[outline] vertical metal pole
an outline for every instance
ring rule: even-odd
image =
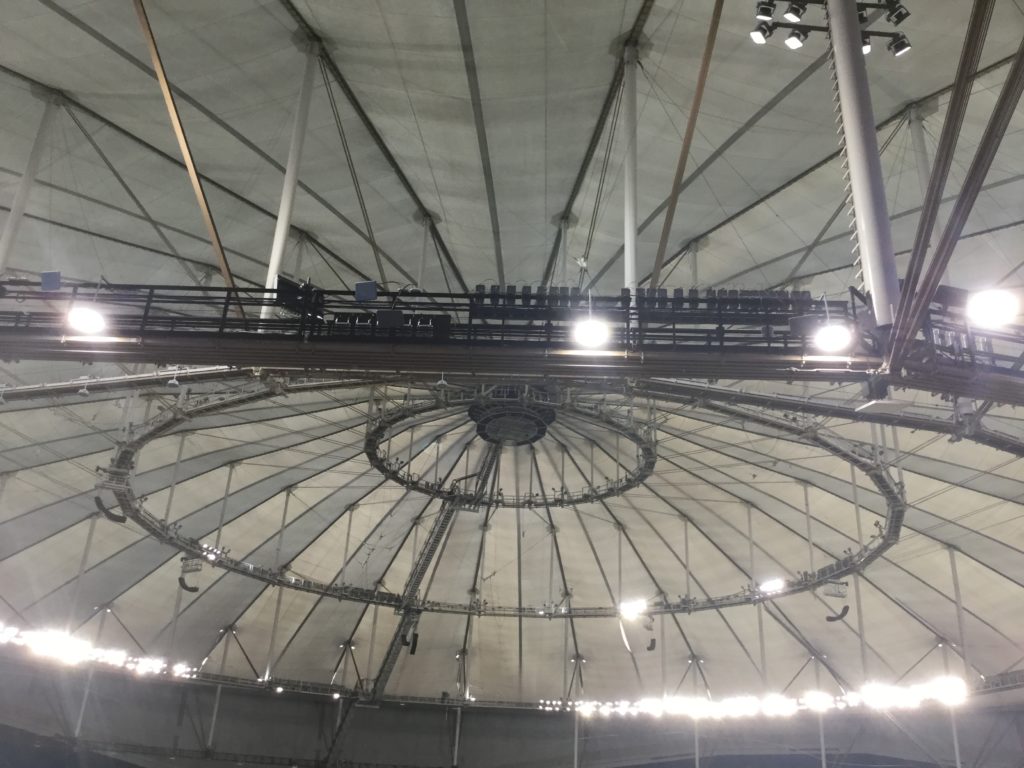
[[[767,690],[766,648],[765,643],[762,610],[762,604],[758,603],[755,607],[757,614],[760,658],[760,671],[763,687]],[[753,585],[757,584],[753,527],[752,506],[747,504],[747,520],[749,552],[749,572]]]
[[[219,550],[222,533],[231,486],[233,474],[236,465],[233,463],[229,465],[225,488],[220,511],[218,526],[215,538],[214,548]]]
[[[318,58],[313,49],[306,52],[306,61],[296,109],[275,230],[269,260],[265,288],[271,291],[275,288],[290,230],[303,146],[306,131],[313,84],[314,69]],[[261,311],[261,319],[266,319],[271,316],[273,296],[266,293]]]
[[[691,580],[690,557],[690,547],[689,524],[689,520],[684,520],[684,551],[686,586],[686,598],[688,602],[691,597]]]
[[[962,768],[962,762],[961,758],[957,723],[955,711],[954,707],[949,707],[950,720],[954,751],[955,765],[956,768]],[[943,644],[942,651],[945,673],[949,675],[949,664],[947,644]]]
[[[82,583],[91,549],[96,524],[98,517],[98,512],[91,515],[86,538],[74,587],[73,594],[69,610],[67,624],[67,631],[71,631],[77,606],[80,596]]]
[[[32,185],[35,179],[49,129],[56,107],[53,98],[46,98],[44,109],[26,164],[25,169],[20,180],[0,238],[0,275],[5,271],[28,200]]]
[[[452,754],[452,768],[457,768],[458,764],[459,751],[461,738],[461,730],[462,708],[460,707],[456,709],[456,720]]]
[[[694,768],[700,768],[700,740],[699,721],[694,718]]]
[[[279,585],[277,590],[274,614],[269,640],[264,680],[268,682],[271,678],[276,639],[276,634],[278,627],[283,593],[284,589]],[[289,487],[286,491],[283,507],[281,522],[275,550],[274,565],[275,572],[279,570],[285,529],[287,524],[289,502],[293,492],[293,487]]]
[[[859,23],[857,5],[849,0],[826,0],[845,139],[861,260],[877,323],[884,327],[892,326],[899,301],[899,287],[883,178]]]
[[[866,683],[869,673],[867,655],[867,649],[861,592],[861,577],[859,572],[854,574],[854,587],[858,629],[863,678]],[[856,470],[851,463],[850,468],[851,476],[852,496],[855,514],[858,549],[863,548],[863,535],[861,510],[858,493],[859,487],[856,478]]]
[[[74,730],[74,738],[78,739],[80,735],[88,702],[90,696],[94,673],[95,665],[90,665],[87,676],[85,688],[76,723]],[[102,610],[97,630],[96,639],[96,647],[100,646],[104,626],[107,614],[111,611],[109,607]]]
[[[804,508],[806,519],[806,526],[809,560],[809,571],[814,572],[815,568],[814,547],[811,514],[809,500],[809,490],[808,483],[802,483],[804,502]]]
[[[429,242],[430,228],[431,220],[429,216],[422,216],[423,235],[422,248],[417,274],[417,279],[416,284],[418,288],[423,289],[423,281]]]
[[[579,768],[580,764],[579,759],[579,712],[574,709],[573,712],[573,768]]]
[[[163,518],[163,522],[167,523],[171,510],[177,483],[180,464],[183,453],[186,437],[184,432],[180,436],[177,454],[172,472],[172,476]]]
[[[626,142],[624,168],[624,286],[634,294],[637,288],[636,267],[637,227],[637,101],[636,88],[638,51],[634,44],[624,49],[623,111]]]
[[[818,716],[818,720],[819,740],[820,750],[821,768],[828,768],[827,761],[824,732],[823,723],[823,716],[819,711]]]
[[[177,629],[183,593],[184,591],[179,582],[176,595],[172,621],[171,634],[168,653],[168,657],[173,661],[175,650]]]
[[[207,750],[212,750],[222,691],[222,685],[218,684],[216,688],[214,704],[209,731],[206,744]],[[226,667],[226,661],[232,633],[225,629],[224,646],[220,666],[219,675],[223,677]]]
[[[569,221],[567,216],[561,220],[561,255],[561,276],[560,283],[563,287],[568,284],[569,259],[568,248],[568,239]]]
[[[952,579],[956,604],[959,647],[964,667],[965,680],[970,686],[972,675],[966,641],[962,598],[957,566],[956,562],[955,551],[952,547],[948,547]]]
[[[925,140],[923,125],[923,117],[919,107],[910,107],[908,114],[908,122],[916,163],[915,163],[922,195],[926,194],[929,184],[931,172],[931,164]],[[943,227],[941,223],[937,225],[940,232]]]

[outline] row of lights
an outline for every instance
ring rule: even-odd
[[[972,294],[966,305],[966,314],[969,321],[977,327],[992,329],[1013,323],[1020,313],[1020,302],[1015,293],[1001,289],[991,289]],[[573,341],[580,347],[594,349],[605,346],[611,338],[611,329],[607,322],[592,316],[577,322],[573,327],[572,333]],[[106,318],[97,310],[91,306],[76,305],[67,313],[67,326],[77,333],[87,336],[97,336],[103,333],[107,327]],[[814,338],[814,344],[822,351],[828,353],[841,352],[850,347],[855,337],[849,325],[838,323],[827,323],[818,330]]]
[[[965,681],[955,676],[941,676],[930,681],[912,685],[895,685],[871,682],[858,691],[847,692],[837,696],[823,691],[808,691],[798,698],[775,693],[764,696],[746,695],[717,700],[701,697],[671,696],[614,702],[541,700],[539,709],[546,711],[577,711],[582,717],[618,715],[622,716],[685,717],[695,720],[717,720],[747,718],[762,716],[771,718],[790,717],[802,712],[824,713],[864,707],[879,712],[916,709],[931,703],[951,708],[964,704],[969,696]]]
[[[621,619],[628,622],[633,622],[646,615],[650,606],[648,600],[643,598],[625,600],[619,603],[618,612]],[[786,580],[782,578],[770,578],[757,585],[757,591],[766,596],[783,592],[787,586]]]
[[[586,717],[596,714],[688,716],[693,719],[717,719],[758,716],[791,716],[800,711],[824,712],[862,706],[877,710],[910,709],[932,702],[951,707],[965,703],[968,693],[967,686],[961,678],[944,676],[923,684],[901,686],[873,683],[856,692],[835,696],[824,692],[810,691],[798,699],[775,694],[764,697],[743,696],[715,701],[706,698],[673,696],[660,699],[645,699],[635,702],[566,702],[542,699],[539,708],[548,711],[576,711]],[[195,678],[197,670],[181,662],[171,667],[161,658],[132,656],[123,650],[99,648],[66,632],[54,630],[25,630],[0,624],[0,644],[24,647],[33,655],[69,666],[96,663],[133,672],[140,676],[169,674],[179,678]],[[284,687],[278,684],[273,690],[278,694],[284,693]],[[646,610],[646,601],[632,601],[634,609],[642,603]],[[342,695],[335,691],[332,696],[336,701]]]
[[[35,656],[51,660],[69,666],[91,663],[127,670],[141,676],[169,674],[175,677],[193,677],[196,670],[184,663],[180,663],[169,666],[165,659],[156,657],[134,656],[121,649],[108,649],[96,647],[91,643],[60,630],[23,630],[13,626],[0,624],[0,646],[10,645],[24,648]]]
[[[756,3],[755,14],[756,25],[749,35],[755,44],[764,45],[777,28],[791,29],[790,33],[784,42],[786,46],[792,50],[802,48],[812,31],[825,31],[826,28],[806,25],[801,23],[809,2],[791,1],[783,15],[784,22],[773,21],[777,3],[773,0],[767,0]],[[862,34],[862,52],[866,55],[872,51],[871,36],[881,36],[889,38],[888,49],[894,56],[901,56],[911,50],[911,45],[906,35],[902,33],[872,32],[866,29]],[[898,0],[885,0],[884,6],[877,4],[859,4],[858,16],[862,25],[867,23],[867,12],[861,5],[886,8],[886,20],[894,26],[898,26],[910,16],[909,10]]]

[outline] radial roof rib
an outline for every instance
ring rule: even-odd
[[[196,111],[200,117],[224,131],[232,140],[273,169],[279,172],[284,168],[270,153],[196,98],[179,86],[172,86],[176,95],[183,103]],[[43,4],[97,42],[119,59],[147,77],[152,77],[152,71],[140,58],[82,18],[61,7],[52,0],[38,0]],[[362,241],[367,242],[367,234],[353,222],[335,205],[305,181],[300,180],[300,188],[333,217],[341,222]],[[167,46],[163,52],[173,78],[177,67],[183,66],[178,53]],[[204,147],[210,141],[203,131],[195,130],[193,136],[197,154],[203,156],[208,150]],[[385,232],[381,234],[381,241],[389,246],[395,240]],[[154,25],[159,30],[161,23],[167,24],[168,18],[165,13],[164,18],[154,19]],[[411,219],[403,229],[407,232],[415,231],[416,226]],[[271,198],[273,194],[267,186],[261,188],[261,192]],[[308,217],[314,212],[307,208],[299,218]],[[234,239],[231,231],[225,231],[225,239]],[[272,17],[256,14],[268,22],[272,22]],[[291,46],[291,50],[296,61],[301,58]],[[217,9],[211,9],[213,17],[217,15]],[[287,36],[278,39],[284,41],[287,48]],[[247,19],[248,26],[252,29],[252,21]],[[382,180],[382,193],[387,182]],[[259,32],[265,34],[269,25]],[[337,240],[339,232],[332,237]],[[278,41],[277,50],[282,47]],[[314,141],[311,150],[317,146]]]
[[[420,215],[427,220],[432,238],[459,285],[465,292],[468,288],[461,273],[436,225],[433,214],[426,207],[381,134],[339,68],[331,51],[291,0],[280,0],[281,4],[289,12],[309,39],[321,45],[321,57],[385,159],[392,168],[404,188],[415,204]]]
[[[840,157],[840,151],[836,150],[819,161],[747,205],[714,224],[709,228],[692,237],[667,257],[666,266],[682,256],[688,248],[705,238],[712,237],[723,228],[768,202],[782,192]],[[877,124],[877,129],[881,130],[904,118],[909,110],[931,103],[951,90],[951,83],[909,103]],[[991,74],[1007,66],[1014,57],[1010,54],[980,69],[972,75],[972,80]],[[650,277],[646,274],[640,282],[646,282]],[[952,201],[952,197],[947,197],[944,202]],[[921,209],[915,208],[914,214]]]
[[[624,72],[624,63],[621,50],[617,54],[615,70],[599,112],[597,121],[592,131],[582,160],[577,171],[561,214],[564,219],[570,217],[587,174],[594,155],[604,133],[612,108],[622,84]],[[653,0],[643,0],[628,32],[623,41],[623,49],[629,44],[635,44],[640,41],[649,16],[655,4]],[[543,275],[543,284],[550,283],[563,236],[562,227],[556,230]]]
[[[111,128],[115,136],[94,133],[96,140],[111,152],[123,157],[131,157],[132,181],[139,193],[140,175],[164,178],[167,170],[159,164],[165,162],[184,170],[183,162],[119,124],[62,92],[61,96],[68,108],[95,121],[101,126]],[[224,202],[238,203],[266,218],[268,233],[276,216],[269,208],[259,204],[209,176],[201,175],[202,180],[211,190],[221,195]],[[333,260],[356,276],[369,279],[368,275],[342,258],[321,240],[293,224],[293,229],[312,242]],[[208,239],[200,233],[191,231],[161,219],[159,225],[168,233],[209,245]],[[9,76],[32,87],[49,90],[50,86],[41,81],[1,64],[0,70]],[[225,251],[250,263],[248,270],[251,274],[262,274],[262,261],[240,250],[228,247]],[[131,150],[134,146],[140,148],[160,162],[150,171],[140,170],[143,160]],[[60,226],[97,237],[114,240],[111,236],[85,228],[75,228],[73,224],[57,222]],[[102,208],[111,208],[109,203],[88,199],[90,203]],[[148,245],[145,250],[167,256],[173,255]],[[36,183],[53,188],[59,186],[40,178]],[[258,280],[239,278],[255,285],[262,285],[262,277]],[[128,142],[111,145],[111,142],[122,138]],[[120,207],[115,207],[120,214],[131,215]],[[73,196],[87,199],[79,193],[69,191]],[[196,260],[197,265],[213,265]],[[241,239],[233,235],[233,242]],[[143,247],[132,242],[133,247]],[[183,247],[179,240],[179,248]]]
[[[499,217],[485,123],[469,19],[465,0],[453,0],[467,80],[482,171],[487,198],[494,248],[494,256],[497,273],[497,284],[505,285],[505,272],[502,251]]]
[[[752,103],[762,106],[736,131],[734,121],[704,128],[706,136],[693,152],[701,161],[698,171],[687,177],[691,187],[680,202],[683,219],[674,229],[672,243],[689,243],[771,191],[784,186],[808,167],[807,157],[827,157],[836,151],[825,138],[831,116],[826,114],[830,87],[824,79],[823,56],[796,75],[806,75],[801,86],[791,89],[792,79],[779,93],[733,81],[739,72],[771,71],[777,78],[822,49],[792,57],[780,46],[750,46],[748,40],[723,46],[721,59],[716,55],[711,77],[718,92],[713,91],[707,113],[740,115]],[[953,65],[942,46],[935,46],[915,61],[913,71],[892,75],[892,57],[873,57],[869,63],[876,115],[899,113],[906,103],[941,90],[953,79]],[[645,223],[654,221],[664,200],[650,197],[664,175],[663,166],[670,161],[663,137],[674,129],[670,125],[657,131],[665,121],[650,105],[644,111],[640,141],[642,209],[646,204],[653,213]],[[988,63],[999,61],[1015,48],[1021,25],[1020,14],[1011,6],[1000,4],[985,51]],[[685,104],[685,96],[673,96],[682,67],[662,65],[652,75],[656,97]],[[609,204],[598,229],[601,244],[621,243],[617,206]],[[773,230],[780,238],[798,233],[805,246],[813,232],[792,218],[779,215]],[[675,32],[671,51],[692,50],[697,35]],[[746,244],[756,262],[771,238],[766,232]],[[951,18],[966,20],[969,4],[942,3]],[[963,26],[955,22],[944,30],[949,44],[959,46]],[[781,129],[790,131],[791,137],[773,145],[766,137]],[[591,272],[590,287],[600,284],[597,274],[606,274],[611,261],[602,264],[600,273]],[[737,22],[725,27],[726,40],[743,32]],[[666,41],[656,33],[652,38],[656,53]],[[719,134],[729,136],[723,144],[712,139]],[[641,253],[646,254],[650,242],[641,240]],[[615,188],[609,198],[615,200],[620,191]],[[918,35],[934,34],[931,26]],[[746,98],[743,102],[732,100],[741,94]],[[705,202],[707,191],[715,203]],[[601,285],[615,285],[609,278]],[[611,257],[619,259],[620,248]],[[908,27],[911,36],[919,31]],[[700,179],[701,187],[691,184]]]

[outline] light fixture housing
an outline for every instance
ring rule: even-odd
[[[989,289],[974,293],[969,297],[965,308],[968,321],[976,327],[992,329],[999,328],[1014,323],[1020,313],[1020,301],[1016,294],[1004,289]]]
[[[764,1],[756,3],[755,18],[762,21],[770,21],[773,19],[776,8],[775,0],[764,0]]]
[[[76,305],[71,308],[67,315],[67,324],[74,331],[82,335],[93,336],[101,334],[106,328],[106,321],[103,315],[93,307],[82,305]]]
[[[605,321],[592,317],[577,321],[573,329],[573,339],[576,344],[581,347],[593,349],[602,347],[607,343],[610,337],[610,328]]]
[[[803,46],[808,37],[808,33],[806,31],[799,29],[793,29],[785,41],[786,46],[793,50],[797,50]]]
[[[898,57],[903,55],[911,50],[911,45],[906,35],[902,33],[899,33],[891,39],[887,46],[888,49],[893,55]]]
[[[865,56],[870,53],[872,49],[872,45],[870,35],[866,33],[862,33],[862,52]]]
[[[772,36],[774,29],[771,24],[762,21],[754,27],[754,28],[750,33],[750,37],[755,44],[762,45],[766,43],[768,39]]]
[[[793,2],[790,2],[786,10],[783,15],[784,19],[790,22],[796,23],[800,22],[807,9],[807,3],[797,0]]]
[[[827,354],[836,354],[848,351],[854,340],[854,335],[849,326],[843,323],[829,323],[820,327],[815,333],[813,341],[815,347]]]
[[[890,0],[887,2],[888,8],[886,15],[886,20],[894,26],[898,26],[910,16],[910,12],[903,3],[896,1]]]

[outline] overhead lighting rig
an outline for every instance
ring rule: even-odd
[[[777,29],[791,30],[784,42],[792,51],[802,48],[812,32],[829,33],[829,28],[824,25],[807,24],[803,21],[809,5],[825,6],[827,0],[796,0],[788,3],[780,21],[775,20],[776,2],[757,2],[755,6],[755,19],[757,23],[750,33],[751,40],[758,45],[764,45]],[[869,19],[868,10],[880,10],[885,12],[885,20],[894,27],[899,26],[910,16],[910,12],[905,5],[897,0],[884,0],[884,2],[857,2],[859,23],[866,27]],[[888,39],[887,48],[894,56],[901,56],[912,49],[909,40],[903,32],[865,29],[862,32],[862,52],[866,55],[872,51],[872,38]]]

